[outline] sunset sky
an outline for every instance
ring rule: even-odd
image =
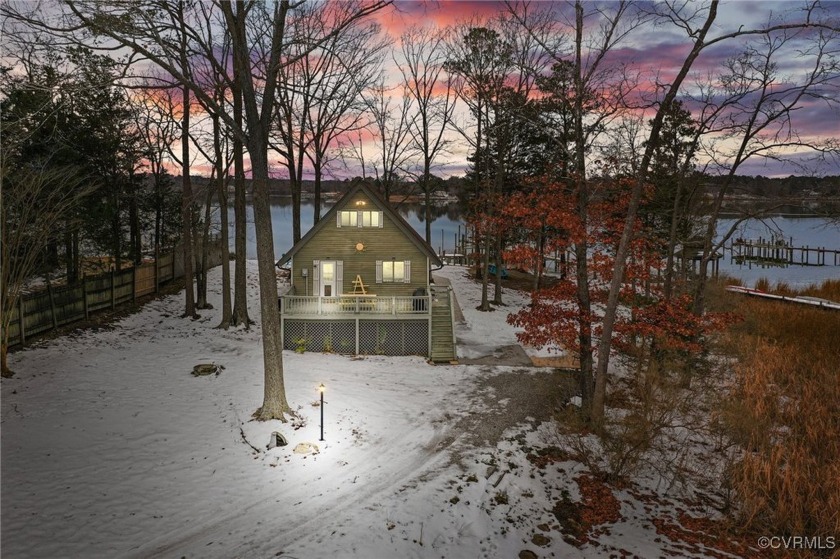
[[[672,26],[641,30],[629,36],[612,54],[614,63],[626,63],[646,76],[647,84],[643,78],[640,90],[652,90],[654,76],[658,74],[660,80],[670,78],[676,73],[690,48],[690,44],[682,31]],[[403,30],[412,25],[428,25],[440,27],[467,22],[475,22],[490,18],[506,9],[504,2],[491,1],[443,0],[433,1],[397,0],[394,5],[378,13],[375,18],[396,42]],[[739,1],[722,3],[711,37],[733,31],[741,26],[754,29],[775,20],[785,13],[801,9],[805,2]],[[805,100],[795,114],[793,125],[802,137],[808,139],[840,136],[840,107],[831,105],[824,100]],[[693,75],[698,77],[718,71],[723,63],[744,45],[743,40],[730,40],[706,49],[693,66]],[[739,174],[774,176],[785,176],[791,174],[803,174],[804,170],[783,162],[756,158],[743,165]],[[439,172],[444,175],[459,174],[465,167],[466,146],[463,146],[450,156],[447,163]],[[779,72],[788,75],[800,75],[809,69],[789,51],[789,55],[781,60]],[[813,173],[824,175],[840,175],[840,161],[836,159],[808,166]],[[840,2],[825,2],[824,9],[836,21],[840,21]],[[557,9],[569,9],[571,3],[531,2],[532,8],[540,9],[550,5]],[[809,158],[804,154],[796,154],[789,159],[803,161]]]
[[[635,94],[640,99],[654,90],[654,79],[666,84],[676,74],[692,44],[683,31],[672,25],[653,28],[649,25],[630,33],[609,55],[609,63],[615,65],[625,64],[641,77]],[[506,10],[505,2],[462,0],[396,0],[393,5],[375,14],[374,19],[391,37],[397,49],[401,33],[411,26],[422,25],[438,28],[469,22],[478,24]],[[781,14],[800,9],[804,2],[731,1],[720,6],[717,20],[709,36],[713,38],[740,28],[757,28],[777,20]],[[822,99],[805,99],[794,114],[793,127],[800,137],[809,140],[840,136],[840,109]],[[840,175],[840,160],[835,159],[819,163],[809,163],[807,170],[781,161],[755,158],[740,167],[739,174],[774,176],[786,176],[792,174]],[[696,80],[719,72],[724,62],[739,52],[745,44],[743,38],[719,43],[706,49],[694,63],[692,73],[684,84],[683,91],[691,91]],[[462,174],[466,168],[467,142],[452,132],[453,146],[450,153],[443,158],[434,173],[445,177]],[[808,71],[807,63],[793,55],[799,44],[791,44],[779,61],[779,73],[786,76],[800,76]],[[346,178],[362,174],[357,163],[348,162],[347,167],[335,166],[332,172],[335,178]],[[389,55],[383,64],[396,94],[400,75]],[[550,8],[567,11],[572,9],[572,3],[548,2],[531,2],[531,9]],[[823,9],[836,21],[840,21],[840,2],[826,2]],[[800,152],[785,157],[789,160],[804,162],[810,158],[809,154]],[[462,102],[457,114],[460,121],[466,123],[470,118]],[[276,154],[272,158],[277,176],[285,176]],[[374,152],[373,143],[364,141],[366,158]],[[837,98],[838,85],[829,94]],[[696,110],[697,106],[687,101],[686,107]],[[587,11],[595,4],[586,3]],[[200,163],[196,170],[203,172]]]

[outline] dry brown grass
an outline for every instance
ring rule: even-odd
[[[776,302],[732,296],[733,309],[745,319],[731,329],[728,347],[738,353],[737,384],[725,406],[724,416],[732,437],[743,448],[743,456],[733,467],[731,480],[746,526],[776,535],[827,536],[840,533],[840,353],[840,313]],[[811,295],[840,300],[840,280],[806,290]],[[781,292],[790,288],[784,285],[775,287]]]
[[[754,288],[757,290],[761,291],[770,292],[771,286],[769,279],[764,277],[758,279],[755,283]]]
[[[815,284],[808,287],[802,291],[803,295],[818,297],[838,302],[840,302],[840,279],[828,280],[820,284]]]

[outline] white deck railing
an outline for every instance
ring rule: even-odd
[[[431,307],[431,298],[427,296],[395,296],[391,297],[375,296],[348,296],[328,297],[306,296],[281,296],[281,314],[288,316],[317,315],[322,316],[340,316],[364,314],[369,315],[428,315]]]

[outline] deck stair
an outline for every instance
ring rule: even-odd
[[[454,363],[456,359],[453,318],[453,305],[450,287],[433,287],[431,291],[432,296],[431,323],[431,361],[438,363]]]

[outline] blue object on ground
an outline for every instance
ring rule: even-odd
[[[496,265],[494,264],[489,264],[488,267],[488,273],[491,275],[496,275]],[[503,267],[501,274],[502,279],[507,279],[509,275],[507,269]]]

